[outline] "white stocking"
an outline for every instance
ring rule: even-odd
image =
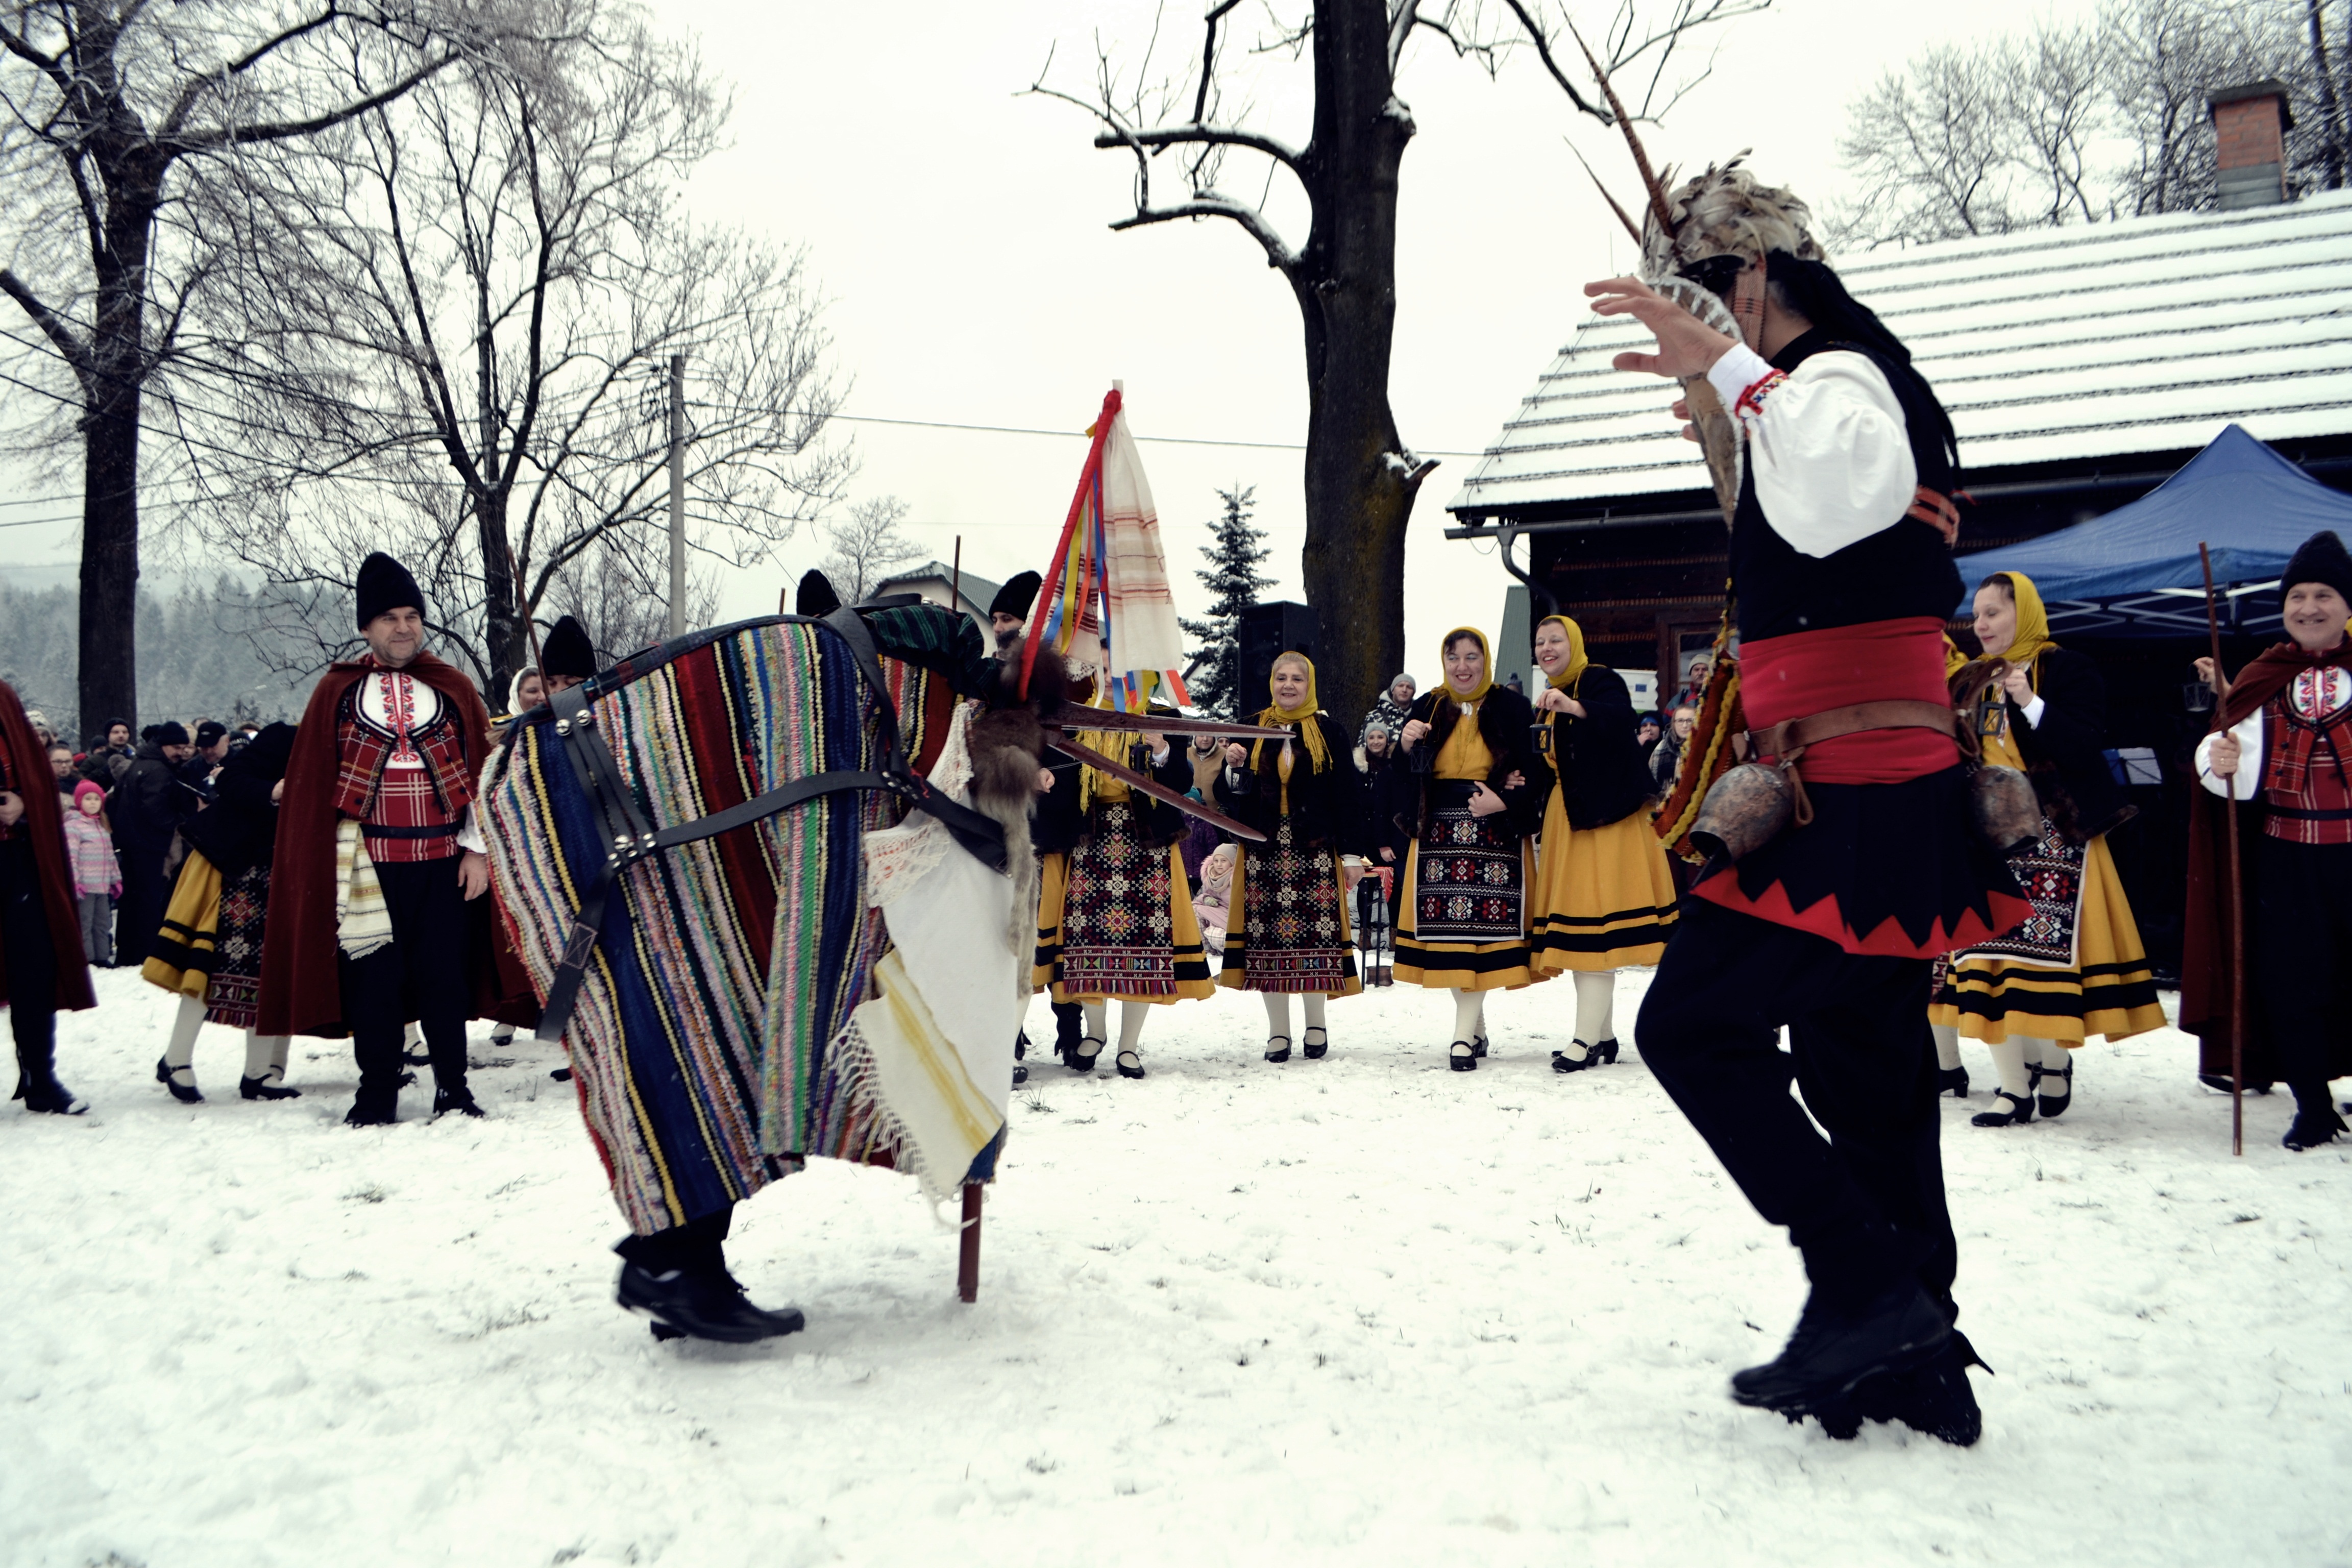
[[[1572,971],[1576,1005],[1575,1039],[1591,1047],[1613,1037],[1614,973]]]
[[[1085,1037],[1100,1042],[1108,1040],[1107,1026],[1108,1004],[1103,1001],[1094,1001],[1082,1004]]]
[[[184,993],[181,996],[165,1055],[166,1064],[175,1071],[189,1067],[192,1061],[194,1044],[204,1019],[205,1005],[202,999]]]
[[[1455,1041],[1475,1043],[1481,1031],[1483,1006],[1483,992],[1457,988],[1453,993],[1455,1004],[1455,1017],[1454,1037]]]
[[[1261,994],[1267,1017],[1269,1040],[1278,1037],[1288,1039],[1291,1034],[1289,999],[1288,994],[1268,992]]]
[[[1121,1027],[1118,1049],[1123,1052],[1137,1050],[1140,1036],[1153,1005],[1142,1001],[1130,999],[1122,1003]]]
[[[2031,1079],[2028,1064],[2029,1047],[2032,1047],[2033,1059],[2038,1062],[2040,1042],[2020,1036],[2012,1036],[2003,1042],[1989,1044],[1988,1047],[1999,1076],[2000,1092],[2012,1100],[2022,1102],[2028,1094]]]
[[[1930,1026],[1936,1045],[1939,1068],[1945,1071],[1949,1071],[1961,1066],[1958,1031],[1956,1026],[1937,1024]]]
[[[1325,994],[1305,994],[1301,999],[1305,1030],[1323,1030],[1328,1036],[1325,1022],[1327,997]]]
[[[246,1061],[244,1076],[248,1079],[275,1081],[282,1079],[289,1041],[288,1037],[265,1037],[249,1028],[246,1032]]]

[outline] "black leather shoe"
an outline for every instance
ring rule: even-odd
[[[2014,1096],[2004,1089],[1996,1091],[1993,1100],[1994,1109],[1978,1113],[1971,1118],[1971,1125],[1983,1128],[1998,1128],[2028,1123],[2033,1119],[2036,1099],[2031,1089],[2021,1096]],[[2008,1110],[2000,1109],[2006,1104]]]
[[[1306,1059],[1322,1059],[1327,1055],[1328,1048],[1328,1031],[1321,1027],[1309,1026],[1302,1031],[1301,1053]],[[1318,1035],[1325,1037],[1320,1040],[1305,1037]]]
[[[454,1090],[436,1089],[432,1116],[436,1121],[443,1115],[454,1111],[471,1118],[479,1119],[486,1117],[486,1112],[477,1102],[469,1089],[460,1089]]]
[[[166,1058],[159,1058],[156,1067],[156,1079],[166,1087],[174,1099],[184,1103],[204,1103],[204,1098],[194,1081],[192,1068],[172,1068]],[[189,1080],[184,1086],[176,1080],[176,1074],[179,1070],[189,1073]]]
[[[1586,1053],[1580,1057],[1571,1055],[1565,1051],[1553,1051],[1551,1058],[1551,1068],[1557,1072],[1565,1074],[1583,1071],[1600,1065],[1596,1047],[1589,1046],[1580,1040],[1573,1040],[1571,1048],[1581,1047]]]
[[[550,1074],[551,1080],[561,1082],[568,1082],[572,1081],[574,1075],[572,1068],[568,1066],[552,1069]]]
[[[240,1097],[246,1100],[280,1100],[301,1097],[301,1090],[287,1087],[268,1078],[241,1078],[239,1083]]]
[[[1948,1069],[1938,1069],[1937,1080],[1937,1092],[1939,1097],[1948,1093],[1954,1099],[1965,1100],[1969,1097],[1969,1079],[1964,1065]]]
[[[1618,1060],[1620,1053],[1620,1043],[1613,1037],[1591,1047],[1591,1055],[1595,1063],[1601,1065],[1613,1064]]]
[[[1270,1063],[1286,1063],[1291,1058],[1291,1042],[1289,1037],[1285,1036],[1274,1036],[1269,1037],[1263,1059]]]
[[[2324,1103],[2310,1111],[2299,1110],[2283,1142],[2283,1146],[2290,1152],[2302,1152],[2335,1141],[2349,1130],[2342,1118]]]
[[[644,1312],[654,1319],[656,1338],[688,1337],[732,1343],[746,1343],[798,1331],[806,1326],[803,1314],[793,1307],[769,1313],[751,1304],[732,1279],[722,1273],[715,1278],[674,1268],[657,1275],[635,1263],[625,1263],[616,1282],[616,1301],[627,1310]]]
[[[1955,1330],[1946,1342],[1928,1360],[1911,1370],[1866,1380],[1854,1389],[1851,1404],[1860,1417],[1902,1425],[1956,1447],[1972,1447],[1982,1435],[1982,1416],[1967,1375],[1971,1367],[1993,1372],[1978,1355],[1965,1335]]]
[[[1118,1076],[1128,1079],[1140,1079],[1147,1076],[1138,1052],[1132,1049],[1122,1049],[1116,1055],[1115,1065]]]
[[[1020,1087],[1028,1080],[1028,1069],[1025,1064],[1016,1062],[1013,1069],[1012,1081],[1014,1087]]]
[[[1088,1036],[1083,1037],[1065,1054],[1065,1065],[1073,1072],[1089,1074],[1094,1070],[1099,1056],[1108,1042]],[[1082,1049],[1090,1044],[1095,1048],[1090,1052]]]
[[[1473,1038],[1471,1044],[1473,1058],[1484,1059],[1488,1054],[1489,1043],[1486,1037],[1479,1035]]]
[[[396,1101],[375,1101],[363,1095],[356,1099],[343,1120],[348,1126],[363,1127],[391,1125],[396,1121]]]
[[[1451,1070],[1457,1072],[1467,1072],[1475,1070],[1477,1064],[1477,1054],[1472,1042],[1456,1040],[1451,1047],[1448,1058]]]
[[[1736,1402],[1801,1416],[1828,1407],[1866,1378],[1885,1373],[1907,1371],[1926,1362],[1952,1337],[1949,1321],[1912,1279],[1906,1277],[1857,1309],[1843,1309],[1822,1303],[1817,1288],[1788,1344],[1775,1361],[1736,1373],[1731,1380]]]
[[[2042,1068],[2034,1080],[2038,1113],[2045,1119],[2054,1118],[2063,1113],[2071,1104],[2071,1085],[2074,1064],[2071,1056],[2063,1068],[2058,1069]],[[2064,1086],[2055,1096],[2040,1089],[2041,1082],[2058,1080]]]

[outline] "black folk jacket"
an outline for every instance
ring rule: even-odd
[[[1494,761],[1485,782],[1505,801],[1509,824],[1522,837],[1538,833],[1555,776],[1551,766],[1538,753],[1532,735],[1535,715],[1528,698],[1496,685],[1479,701],[1475,722]],[[1442,686],[1416,699],[1409,717],[1431,725],[1431,731],[1400,764],[1411,768],[1410,758],[1426,747],[1432,759],[1442,750],[1460,719],[1460,704]],[[1433,773],[1415,775],[1420,784],[1417,833],[1426,834],[1431,817]],[[1524,779],[1517,787],[1507,787],[1506,780],[1515,772]]]
[[[1303,742],[1293,742],[1293,772],[1287,787],[1294,841],[1343,854],[1360,852],[1366,839],[1363,775],[1357,770],[1349,737],[1330,718],[1319,712],[1290,729],[1303,734],[1302,723],[1314,723],[1320,730],[1329,762],[1322,772],[1314,771]],[[1280,820],[1283,786],[1278,769],[1283,742],[1269,740],[1255,743],[1258,755],[1257,766],[1221,770],[1214,784],[1215,803],[1231,816],[1272,837]]]
[[[1653,797],[1656,785],[1638,742],[1638,723],[1628,689],[1620,674],[1605,667],[1588,664],[1570,694],[1587,710],[1582,718],[1566,714],[1551,714],[1552,760],[1570,827],[1581,830],[1609,826],[1642,808]]]
[[[2093,658],[2073,650],[2053,646],[2034,658],[2034,689],[2045,704],[2039,725],[2028,723],[2022,704],[2008,700],[2010,729],[2050,818],[2073,841],[2084,842],[2128,821],[2137,813],[2115,781],[2105,753],[2106,696],[2104,680]]]

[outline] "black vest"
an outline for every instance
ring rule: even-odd
[[[1759,640],[1832,627],[1918,616],[1949,619],[1964,594],[1949,547],[1936,527],[1906,515],[1889,521],[1891,525],[1823,558],[1803,554],[1770,527],[1757,499],[1752,462],[1745,466],[1728,551],[1741,637]],[[1832,342],[1816,328],[1795,339],[1770,360],[1776,368],[1788,373],[1815,353],[1841,350],[1864,353],[1885,373],[1903,408],[1919,485],[1949,496],[1956,485],[1953,465],[1932,434],[1925,384],[1912,370],[1859,345]]]

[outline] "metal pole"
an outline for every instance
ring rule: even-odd
[[[686,355],[673,354],[669,365],[670,390],[668,464],[669,471],[669,576],[668,636],[673,638],[683,636],[686,626],[686,564],[684,453],[685,438],[684,386]]]

